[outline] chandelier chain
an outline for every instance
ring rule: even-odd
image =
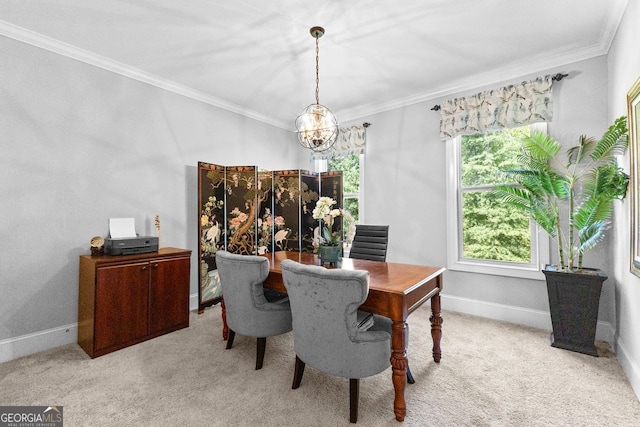
[[[319,99],[319,39],[324,33],[324,28],[317,26],[310,29],[311,35],[315,38],[316,70],[315,104],[312,104],[305,108],[297,118],[295,124],[299,143],[304,147],[310,149],[315,152],[320,152],[330,149],[336,141],[339,131],[338,126],[338,122],[334,114],[326,107],[320,104]]]
[[[319,37],[317,34],[315,38],[316,40],[316,89],[315,93],[316,97],[316,104],[320,105],[319,100]]]

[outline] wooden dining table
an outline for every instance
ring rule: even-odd
[[[435,362],[439,363],[441,359],[440,343],[442,332],[441,327],[442,323],[440,294],[443,284],[442,275],[446,268],[420,265],[374,261],[346,258],[342,258],[335,266],[326,265],[327,268],[338,268],[352,270],[365,270],[369,272],[369,295],[360,309],[390,318],[392,322],[391,352],[392,380],[394,388],[394,411],[396,420],[403,421],[406,414],[406,404],[404,394],[407,381],[407,372],[408,360],[406,352],[407,339],[406,328],[406,321],[409,315],[429,299],[431,303],[431,332],[433,343],[432,354]],[[263,255],[270,260],[270,272],[264,283],[264,287],[286,292],[282,276],[281,261],[288,259],[304,264],[313,265],[321,265],[318,258],[315,254],[284,251]]]

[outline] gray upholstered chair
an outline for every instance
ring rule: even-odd
[[[387,250],[389,225],[371,225],[357,224],[349,255],[350,258],[364,259],[378,261],[385,261]]]
[[[367,330],[359,326],[358,307],[367,299],[369,282],[368,272],[359,270],[326,269],[319,266],[303,265],[291,260],[284,260],[281,264],[284,283],[290,299],[293,323],[294,348],[296,355],[296,361],[292,388],[297,389],[300,385],[306,365],[330,374],[350,379],[350,422],[357,422],[359,391],[359,379],[377,374],[390,367],[391,344],[391,321],[387,318],[374,315],[374,324]]]
[[[226,321],[229,328],[229,332],[226,349],[231,349],[236,333],[257,338],[256,370],[261,369],[263,364],[267,337],[283,334],[292,330],[292,317],[288,299],[277,302],[268,302],[264,295],[263,283],[269,273],[269,263],[266,258],[259,256],[239,255],[230,253],[226,251],[217,251],[216,256],[217,267],[222,287],[223,299],[226,311]]]
[[[350,258],[361,259],[385,262],[388,243],[389,225],[373,225],[357,224],[355,233],[349,255]],[[415,383],[414,378],[407,364],[407,381],[411,384]],[[407,323],[406,328],[407,344],[409,340],[409,327]]]

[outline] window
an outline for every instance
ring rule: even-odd
[[[534,130],[546,131],[546,123],[510,129],[506,129],[493,133],[459,136],[447,142],[447,163],[450,169],[447,182],[448,226],[448,263],[450,269],[490,274],[542,279],[541,264],[548,262],[548,236],[522,212],[502,204],[492,196],[491,192],[498,184],[509,184],[501,171],[511,168],[516,164],[516,158],[520,150],[520,139]]]
[[[353,154],[347,156],[325,160],[316,160],[316,169],[318,172],[331,171],[337,171],[339,170],[343,172],[343,198],[342,205],[344,209],[348,210],[353,218],[353,224],[358,224],[363,217],[361,189],[363,180],[364,158],[364,154]],[[351,224],[345,223],[343,228],[346,232]]]
[[[361,169],[363,170],[364,155],[354,154],[353,155],[325,160],[316,160],[316,169],[318,172],[333,171],[343,171],[343,202],[342,206],[349,211],[357,224],[361,214],[361,200],[360,191],[362,179]]]
[[[362,155],[355,154],[337,159],[331,159],[327,160],[327,171],[343,171],[343,207],[349,211],[357,222],[359,217],[360,205],[360,180],[361,176],[360,169],[361,159]]]

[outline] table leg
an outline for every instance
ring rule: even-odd
[[[441,300],[439,292],[431,298],[431,307],[432,313],[430,317],[431,327],[431,331],[433,343],[433,347],[432,351],[434,362],[439,363],[441,359],[441,350],[440,343],[442,334],[442,330],[441,326],[443,322],[441,315]]]
[[[397,421],[403,421],[406,414],[406,405],[404,394],[407,381],[406,371],[407,373],[408,360],[406,356],[406,333],[404,321],[393,321],[391,342],[392,352],[390,361],[392,368],[392,379],[394,387],[395,396],[394,401],[394,411]]]
[[[223,325],[222,333],[223,337],[223,340],[227,340],[229,335],[229,329],[226,320],[226,308],[223,300],[222,299],[221,304],[221,314]]]

